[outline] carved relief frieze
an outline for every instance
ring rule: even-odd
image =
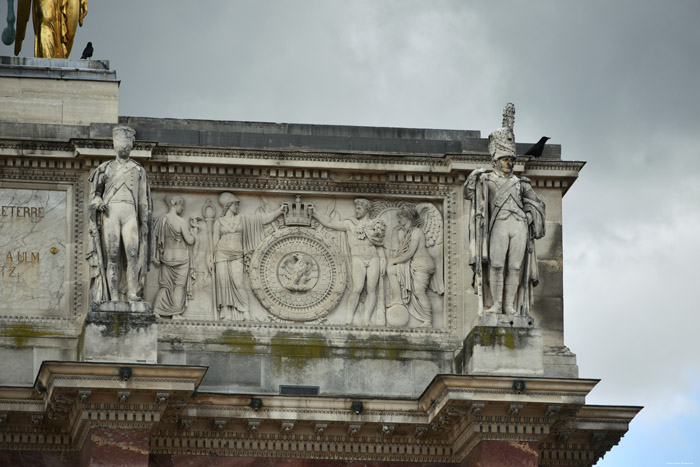
[[[218,239],[214,238],[214,225],[225,215],[217,198],[226,191],[241,197],[240,209],[247,216],[266,215],[285,203],[291,207],[297,194],[302,193],[303,203],[313,204],[318,215],[333,213],[338,221],[354,219],[353,201],[358,195],[372,202],[370,218],[387,224],[382,243],[385,265],[376,286],[365,279],[351,325],[356,328],[376,327],[404,332],[456,332],[461,321],[459,306],[464,280],[457,272],[464,269],[460,261],[463,209],[459,187],[464,181],[464,171],[455,171],[451,164],[477,163],[486,156],[477,154],[449,154],[442,157],[354,154],[317,152],[263,151],[234,149],[161,147],[147,142],[136,142],[136,149],[151,151],[151,158],[141,159],[154,191],[154,213],[161,221],[161,253],[174,252],[167,231],[179,223],[183,251],[151,267],[144,297],[155,304],[155,312],[164,319],[189,323],[202,322],[230,325],[237,321],[247,326],[280,323],[291,328],[297,325],[345,326],[353,281],[352,262],[347,260],[347,231],[325,228],[314,218],[311,225],[289,225],[282,214],[263,226],[263,234],[256,246],[243,254],[241,272],[228,275],[241,280],[229,287],[215,281],[224,275],[223,261],[215,261]],[[1,161],[2,175],[6,179],[44,181],[70,178],[83,181],[75,185],[75,234],[76,258],[72,265],[72,310],[76,316],[84,313],[86,299],[82,277],[84,270],[84,181],[88,171],[105,161],[102,151],[91,154],[89,150],[110,150],[110,140],[80,140],[60,144],[49,142],[38,144],[7,140],[0,143],[2,151],[36,152],[32,157],[11,157]],[[580,165],[554,161],[522,161],[529,169],[546,170],[554,188],[560,172],[576,172]],[[400,257],[400,247],[410,247],[410,239],[422,236],[427,243],[412,253],[410,260],[388,264]],[[183,213],[170,215],[170,222],[165,222],[170,209],[164,195],[182,198]],[[412,206],[419,215],[405,226],[399,225],[399,212],[403,206]],[[221,303],[232,287],[237,290],[242,306]],[[321,292],[327,294],[317,311],[306,309]],[[285,251],[280,264],[271,267],[270,256]],[[68,160],[62,153],[75,152],[78,147],[87,150]],[[295,229],[297,246],[289,246],[288,235]],[[302,245],[311,245],[311,251],[291,252]],[[375,170],[378,163],[395,167],[389,170]],[[332,260],[318,262],[325,252]],[[442,243],[428,243],[442,235]],[[440,215],[439,221],[432,222],[434,212]],[[324,289],[331,281],[336,288]],[[172,262],[187,263],[176,268]],[[296,167],[283,167],[287,161]],[[50,158],[49,152],[62,156]],[[549,186],[535,177],[533,181]],[[296,311],[283,310],[289,305]],[[375,305],[383,300],[384,308]],[[246,299],[250,308],[246,316]]]
[[[255,323],[276,322],[412,328],[445,329],[449,322],[445,305],[445,236],[455,234],[451,228],[446,229],[443,214],[445,201],[390,199],[302,197],[281,194],[257,196],[244,192],[222,191],[215,195],[184,192],[180,195],[169,192],[154,194],[156,251],[146,298],[154,300],[154,311],[162,318],[175,320]]]

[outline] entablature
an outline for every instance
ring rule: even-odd
[[[197,389],[206,371],[205,367],[64,362],[44,362],[33,388],[0,388],[0,445],[3,449],[76,451],[80,449],[90,428],[145,429],[150,431],[150,453],[173,454],[371,460],[384,461],[460,462],[481,440],[539,442],[541,465],[592,465],[623,436],[639,407],[584,406],[584,398],[598,380],[573,380],[546,378],[523,378],[516,391],[512,378],[438,375],[419,399],[324,397],[198,393]]]
[[[481,151],[459,154],[399,154],[344,152],[319,152],[312,149],[268,150],[222,147],[186,147],[170,145],[162,145],[157,142],[137,141],[130,156],[149,167],[149,172],[176,174],[215,175],[247,175],[279,178],[330,179],[333,172],[348,172],[370,176],[376,174],[384,175],[376,181],[385,182],[439,183],[462,183],[467,173],[481,167],[490,167],[490,159],[487,153]],[[106,139],[73,139],[67,142],[0,139],[0,155],[23,158],[50,159],[73,159],[86,160],[85,164],[55,164],[29,163],[30,167],[39,168],[91,169],[107,159],[114,157],[111,141]],[[525,173],[536,182],[536,186],[561,187],[565,192],[575,180],[585,163],[555,159],[532,159],[528,157],[517,157],[515,173]],[[25,163],[15,161],[6,165],[27,167]]]

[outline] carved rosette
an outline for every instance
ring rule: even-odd
[[[312,230],[307,228],[281,228],[263,240],[251,258],[250,273],[252,288],[257,298],[268,311],[280,319],[299,322],[316,320],[323,317],[336,307],[344,292],[346,284],[346,269],[340,253],[337,248],[330,245]]]

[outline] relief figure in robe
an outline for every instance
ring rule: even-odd
[[[222,192],[219,197],[219,203],[223,209],[222,214],[214,223],[213,241],[214,245],[213,259],[215,278],[216,304],[219,320],[250,320],[250,308],[248,292],[245,286],[245,257],[253,252],[264,237],[264,225],[270,223],[284,212],[284,206],[280,206],[277,210],[269,213],[250,215],[239,214],[240,200],[231,192]]]
[[[192,292],[195,278],[194,259],[195,254],[194,249],[198,229],[194,224],[195,219],[190,219],[190,223],[181,217],[184,210],[185,202],[181,196],[167,196],[165,201],[169,209],[168,213],[157,218],[154,223],[155,248],[153,264],[159,268],[159,289],[154,299],[153,306],[154,312],[161,317],[181,318],[185,311],[188,300],[192,298]]]
[[[398,305],[406,306],[409,313],[418,321],[420,326],[432,326],[432,307],[427,292],[432,277],[436,271],[436,264],[426,245],[426,237],[422,227],[422,217],[414,205],[406,204],[399,209],[398,216],[398,229],[399,245],[393,257],[388,258],[387,274],[390,292],[387,308]]]

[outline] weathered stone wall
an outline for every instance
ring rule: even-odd
[[[0,57],[0,108],[2,108],[2,121],[24,123],[55,123],[69,125],[88,125],[92,123],[115,123],[118,119],[118,83],[115,71],[109,71],[109,61],[87,61],[46,59],[13,57]]]
[[[147,169],[154,200],[154,217],[161,222],[161,252],[188,259],[179,269],[166,263],[150,268],[144,298],[153,303],[158,325],[157,362],[209,366],[202,391],[277,393],[280,385],[315,386],[321,394],[417,397],[436,374],[465,371],[457,355],[463,351],[463,341],[479,320],[466,251],[468,201],[463,199],[462,186],[468,174],[478,167],[491,167],[485,140],[475,131],[380,128],[155,119],[121,117],[136,130],[137,145],[130,155]],[[8,358],[0,360],[0,384],[30,384],[43,360],[75,360],[81,358],[84,321],[90,307],[89,286],[95,264],[85,257],[91,242],[87,209],[90,202],[88,176],[99,164],[114,157],[111,139],[112,118],[63,119],[21,115],[3,105],[0,115],[0,268],[0,344]],[[564,345],[562,283],[563,268],[561,199],[584,164],[561,161],[559,146],[548,146],[541,160],[517,159],[515,171],[532,179],[533,188],[547,204],[547,235],[536,243],[541,279],[532,313],[543,343],[544,376],[576,377],[575,358]],[[398,265],[380,266],[382,256],[388,260],[399,256],[411,227],[421,231],[423,266],[405,269]],[[222,231],[255,238],[243,252],[225,251]],[[194,240],[172,246],[166,234],[168,226],[183,224]],[[87,83],[62,83],[91,88],[96,81],[116,91],[115,77],[98,70]],[[227,227],[222,223],[231,206],[219,201],[223,192],[235,195],[239,204]],[[40,77],[21,76],[4,65],[0,78],[31,84]],[[108,92],[103,102],[88,92],[84,97],[101,112],[111,112]],[[420,220],[410,226],[402,224],[401,210],[415,212]],[[360,284],[359,305],[349,312],[353,282]],[[221,297],[232,292],[249,306],[234,306]],[[72,95],[70,90],[51,87],[46,91],[60,99]],[[169,214],[174,196],[182,197],[183,210]],[[224,266],[230,267],[230,283],[217,286]],[[365,242],[372,254],[360,253],[353,241]],[[368,200],[363,215],[356,213],[358,198]],[[187,278],[162,282],[162,274]],[[244,216],[256,226],[240,227]]]

